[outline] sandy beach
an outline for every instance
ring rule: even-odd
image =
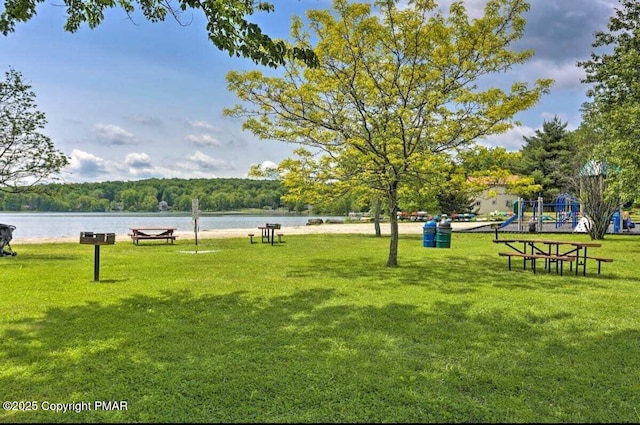
[[[286,226],[280,230],[285,235],[316,234],[374,234],[374,225],[370,223],[344,223],[326,224],[316,225]],[[222,238],[245,237],[251,232],[260,237],[259,228],[239,228],[237,229],[201,229],[198,233],[198,240]],[[57,238],[18,238],[14,236],[11,245],[16,246],[23,244],[50,243],[75,243],[79,242],[79,237]],[[424,222],[403,222],[399,224],[400,234],[413,235],[421,235],[423,230]],[[488,223],[481,222],[451,222],[452,232],[483,226]],[[193,240],[195,236],[194,231],[176,231],[179,240]],[[130,243],[131,239],[127,234],[116,234],[116,243],[125,241]],[[381,223],[381,230],[383,235],[389,235],[389,223]]]

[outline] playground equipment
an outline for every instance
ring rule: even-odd
[[[571,222],[571,227],[575,229],[578,223],[580,210],[579,202],[573,197],[567,194],[561,194],[555,199],[556,224],[556,228],[559,228]]]
[[[543,206],[542,197],[540,197],[536,200],[524,200],[523,198],[519,198],[513,202],[513,215],[503,223],[501,227],[505,227],[516,221],[517,221],[517,232],[523,232],[524,230],[525,214],[530,207],[533,214],[532,218],[534,223],[539,223],[534,226],[534,232],[536,225],[538,229],[542,229]],[[528,227],[531,231],[531,226]]]
[[[576,199],[567,194],[561,194],[551,203],[545,204],[542,197],[532,200],[526,200],[519,198],[513,202],[513,215],[500,226],[503,227],[517,221],[517,228],[519,233],[525,231],[525,224],[528,232],[542,231],[543,222],[548,221],[554,221],[554,226],[557,229],[570,224],[573,229],[577,226],[579,217],[579,204]],[[526,220],[526,213],[531,213],[531,218]],[[550,213],[555,214],[555,218],[548,214]]]

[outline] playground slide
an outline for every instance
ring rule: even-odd
[[[510,224],[515,220],[517,220],[518,217],[517,214],[514,214],[501,224],[500,228],[502,228]]]

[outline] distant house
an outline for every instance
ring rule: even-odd
[[[502,180],[488,179],[483,183],[489,187],[482,191],[479,196],[475,198],[475,203],[472,210],[477,214],[488,214],[495,211],[502,212],[513,211],[513,202],[517,200],[517,196],[512,194],[507,193],[507,187],[509,183],[518,179],[520,177],[512,175]],[[477,181],[479,178],[471,178]]]

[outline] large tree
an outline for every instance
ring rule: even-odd
[[[364,181],[384,199],[389,212],[391,236],[387,266],[397,266],[398,230],[397,214],[402,185],[415,183],[419,175],[435,171],[430,165],[431,157],[466,145],[483,136],[504,132],[511,127],[514,114],[535,104],[552,83],[548,80],[538,80],[532,88],[524,82],[513,83],[509,89],[487,87],[487,76],[506,72],[515,64],[524,63],[534,52],[509,50],[511,43],[522,36],[525,24],[522,14],[529,8],[524,0],[488,0],[483,16],[470,20],[462,1],[453,2],[447,14],[439,12],[435,0],[414,0],[404,7],[398,7],[395,0],[378,0],[374,5],[334,0],[334,10],[314,10],[307,13],[309,23],[305,29],[301,19],[294,17],[291,35],[297,47],[310,49],[312,40],[319,63],[318,68],[308,68],[297,62],[286,64],[283,76],[268,76],[258,71],[227,74],[228,87],[244,102],[225,113],[246,119],[244,126],[259,137],[304,145],[332,157],[339,167],[352,171],[357,166],[357,184]]]
[[[72,33],[77,31],[83,23],[92,28],[98,26],[104,19],[105,10],[117,7],[122,8],[124,13],[131,18],[138,8],[146,19],[152,22],[164,21],[168,14],[184,25],[188,22],[180,15],[190,9],[203,13],[207,21],[206,27],[210,41],[221,50],[226,51],[231,55],[247,57],[260,64],[275,67],[281,65],[289,58],[297,58],[312,66],[316,66],[317,60],[312,50],[288,46],[283,40],[276,40],[265,34],[257,24],[251,22],[247,19],[257,12],[271,12],[275,9],[271,3],[253,0],[177,0],[176,4],[169,0],[62,0],[60,5],[51,3],[51,7],[64,5],[68,17],[63,29]],[[6,36],[15,30],[16,23],[29,21],[36,15],[36,9],[45,0],[4,0],[4,10],[0,15],[0,32]]]
[[[590,148],[592,159],[601,162],[605,161],[616,170],[616,174],[608,176],[608,196],[625,200],[632,200],[640,198],[640,3],[636,0],[620,0],[620,7],[616,8],[615,14],[611,17],[606,31],[596,32],[593,46],[595,50],[589,60],[579,63],[586,71],[586,77],[583,82],[591,85],[587,93],[591,98],[591,102],[585,105],[583,119],[588,127],[596,129],[599,137]]]
[[[25,82],[19,72],[11,69],[5,73],[5,80],[0,82],[0,191],[13,192],[25,190],[57,173],[68,164],[68,159],[64,154],[56,149],[50,138],[42,133],[46,123],[45,113],[38,111],[35,102],[35,95],[30,85]]]

